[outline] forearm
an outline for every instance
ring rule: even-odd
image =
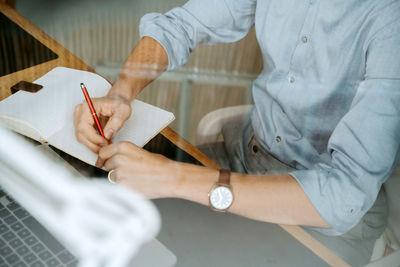
[[[300,186],[294,178],[288,174],[274,175],[248,175],[236,173],[232,173],[231,180],[234,196],[234,202],[228,211],[253,219],[273,223],[322,227],[330,227],[320,216],[313,206]],[[218,171],[213,169],[187,164],[179,164],[180,168],[176,188],[173,192],[171,197],[177,197],[200,203],[204,205],[209,205],[208,193],[212,185],[217,181]]]
[[[140,93],[142,89],[150,83],[165,71],[168,65],[168,57],[163,47],[155,40],[149,37],[143,37],[129,56],[124,64],[118,77],[113,87],[107,95],[117,95],[131,101]]]

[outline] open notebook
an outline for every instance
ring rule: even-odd
[[[76,70],[63,67],[57,67],[52,70],[34,82],[44,87],[36,93],[20,91],[0,102],[0,123],[17,132],[40,142],[46,142],[59,149],[89,164],[94,165],[98,156],[76,140],[74,132],[73,117],[73,112],[76,105],[83,102],[84,98],[80,86],[81,82],[85,83],[91,98],[105,96],[111,86],[105,79],[98,75],[90,72]],[[142,147],[166,126],[174,120],[174,114],[138,100],[134,100],[132,104],[132,113],[131,117],[113,139],[113,142],[128,141]]]

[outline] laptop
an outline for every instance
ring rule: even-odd
[[[78,259],[74,256],[59,242],[32,216],[13,198],[9,195],[0,187],[0,266],[13,266],[17,267],[30,266],[78,266]]]
[[[20,204],[17,199],[8,194],[0,185],[0,267],[7,266],[79,266],[79,259],[70,251]],[[144,245],[130,262],[127,266],[173,266],[177,263],[175,255],[156,239],[152,239],[151,241]],[[43,155],[43,158],[50,163],[62,166],[75,176],[82,176],[78,171],[71,166],[47,145],[39,145],[29,140],[32,146]],[[0,174],[3,178],[14,179],[13,175],[22,175],[14,173],[7,172],[1,157],[0,160]],[[69,235],[68,230],[61,234]],[[24,160],[31,160],[27,158]]]

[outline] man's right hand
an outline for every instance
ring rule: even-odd
[[[101,117],[108,117],[109,119],[103,129],[106,139],[97,133],[97,131],[94,126],[94,121],[87,104],[85,101],[75,107],[74,118],[75,134],[78,141],[86,146],[95,153],[99,152],[100,148],[110,143],[114,135],[117,133],[124,123],[130,116],[132,111],[130,103],[126,98],[114,95],[112,96],[107,96],[99,98],[93,98],[92,101],[98,116]]]
[[[101,116],[110,118],[103,129],[106,139],[99,135],[94,126],[94,121],[87,105],[85,101],[76,107],[74,114],[74,122],[76,138],[81,143],[85,145],[94,152],[98,153],[101,147],[107,145],[124,123],[130,116],[132,112],[130,102],[133,101],[143,88],[160,75],[168,67],[168,57],[166,51],[157,41],[150,37],[143,37],[126,61],[114,85],[105,97],[92,99],[96,111],[101,121]]]

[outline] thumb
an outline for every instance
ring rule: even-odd
[[[117,109],[115,113],[110,117],[104,128],[104,133],[105,137],[107,140],[111,140],[120,129],[123,125],[125,121],[129,118],[130,114],[130,112],[121,112],[121,111]]]

